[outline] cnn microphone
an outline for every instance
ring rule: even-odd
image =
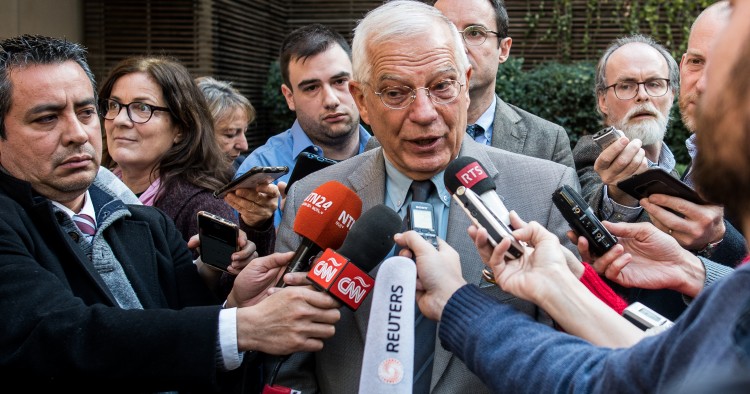
[[[317,255],[321,250],[328,248],[337,248],[341,246],[350,229],[361,214],[362,200],[351,190],[337,181],[329,181],[319,186],[305,198],[296,215],[293,228],[294,232],[302,237],[302,241],[291,260],[285,273],[307,271],[311,259]],[[275,287],[286,287],[282,276]]]
[[[394,256],[384,261],[378,270],[366,335],[359,390],[359,394],[378,394],[382,393],[401,394],[411,394],[413,387],[414,353],[415,340],[414,336],[415,312],[416,266],[412,260],[401,256]]]
[[[368,273],[389,254],[395,244],[393,236],[401,230],[402,221],[397,213],[383,204],[379,204],[364,213],[354,224],[340,248],[336,250],[329,248],[324,251],[320,257],[316,259],[307,275],[307,277],[317,289],[325,291],[352,310],[356,311],[373,288],[374,280]]]
[[[491,212],[501,221],[506,225],[510,226],[509,212],[496,192],[496,187],[494,182],[489,177],[485,169],[480,162],[471,157],[463,156],[452,161],[447,167],[444,173],[444,183],[447,188],[453,195],[460,185],[471,190],[476,193]]]

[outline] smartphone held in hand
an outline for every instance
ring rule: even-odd
[[[227,193],[240,189],[254,189],[257,185],[270,183],[289,172],[288,166],[255,166],[240,176],[215,191],[212,195],[216,198],[224,198]]]
[[[231,261],[232,254],[238,250],[238,244],[237,239],[239,230],[237,224],[213,214],[205,211],[200,211],[197,215],[200,245],[200,256],[202,262],[223,271],[227,271]]]

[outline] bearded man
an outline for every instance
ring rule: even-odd
[[[626,134],[602,151],[590,135],[582,137],[573,150],[574,159],[582,189],[583,196],[602,219],[618,222],[648,221],[649,217],[637,200],[618,188],[617,183],[652,166],[657,166],[676,176],[674,156],[663,140],[668,124],[668,117],[676,95],[679,90],[679,71],[678,64],[664,47],[649,37],[640,34],[617,39],[606,49],[597,66],[595,80],[595,92],[598,110],[605,126],[613,126]]]
[[[667,127],[669,114],[680,85],[678,64],[665,48],[646,35],[634,35],[616,40],[604,53],[598,64],[595,76],[597,104],[605,126],[613,126],[625,134],[603,150],[588,136],[581,137],[573,152],[574,158],[584,197],[600,218],[614,222],[651,222],[663,231],[673,236],[681,246],[701,256],[731,267],[735,266],[744,256],[744,249],[741,235],[723,220],[723,207],[713,205],[698,205],[677,197],[656,194],[639,201],[618,188],[616,183],[651,167],[659,167],[676,177],[674,156],[663,140]],[[686,309],[687,301],[678,292],[665,289],[627,289],[612,285],[629,302],[640,301],[673,321]]]

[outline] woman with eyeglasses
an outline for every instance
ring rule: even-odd
[[[160,208],[171,217],[186,241],[198,233],[196,213],[204,210],[236,223],[239,218],[227,202],[213,197],[213,191],[232,179],[233,171],[232,166],[216,142],[212,117],[204,97],[186,68],[176,59],[159,56],[126,58],[116,65],[100,88],[100,110],[106,135],[103,164],[112,170],[138,197],[143,204]],[[275,235],[273,224],[260,223],[260,228],[253,228],[240,221],[240,227],[256,245],[258,254],[265,255],[272,251]]]

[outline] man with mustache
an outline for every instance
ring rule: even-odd
[[[351,50],[345,39],[339,34],[320,24],[314,24],[297,28],[282,41],[279,60],[283,82],[281,89],[290,110],[295,111],[297,118],[291,128],[270,138],[266,143],[253,151],[238,169],[235,177],[239,177],[254,166],[289,166],[290,172],[278,179],[283,196],[286,192],[285,185],[291,174],[299,154],[305,152],[339,161],[355,156],[363,151],[370,135],[360,124],[360,115],[348,88],[352,73]],[[280,204],[274,215],[274,225],[278,228],[284,204]]]
[[[574,156],[584,196],[600,218],[615,222],[652,222],[660,229],[670,234],[685,248],[699,255],[729,266],[734,266],[743,258],[745,250],[741,235],[730,225],[723,220],[723,210],[720,206],[698,205],[676,197],[658,195],[639,201],[617,188],[616,183],[650,167],[657,166],[677,177],[674,156],[663,140],[674,95],[678,90],[678,65],[665,48],[649,37],[635,35],[617,40],[605,52],[598,64],[595,89],[599,110],[606,126],[614,126],[626,135],[602,151],[590,136],[582,137],[574,149]],[[622,288],[620,292],[629,302],[640,301],[671,319],[675,319],[687,306],[681,295],[673,290],[649,290],[634,288],[626,291]],[[684,218],[669,212],[667,208],[680,212]]]
[[[637,200],[617,188],[616,183],[652,166],[658,166],[676,176],[674,156],[663,140],[671,107],[679,88],[678,65],[665,48],[649,37],[640,34],[618,39],[606,49],[597,66],[595,81],[595,92],[598,110],[605,126],[612,126],[624,132],[626,138],[621,138],[603,151],[596,144],[590,135],[582,137],[573,150],[575,163],[582,187],[583,195],[592,207],[605,220],[630,222],[648,219]]]

